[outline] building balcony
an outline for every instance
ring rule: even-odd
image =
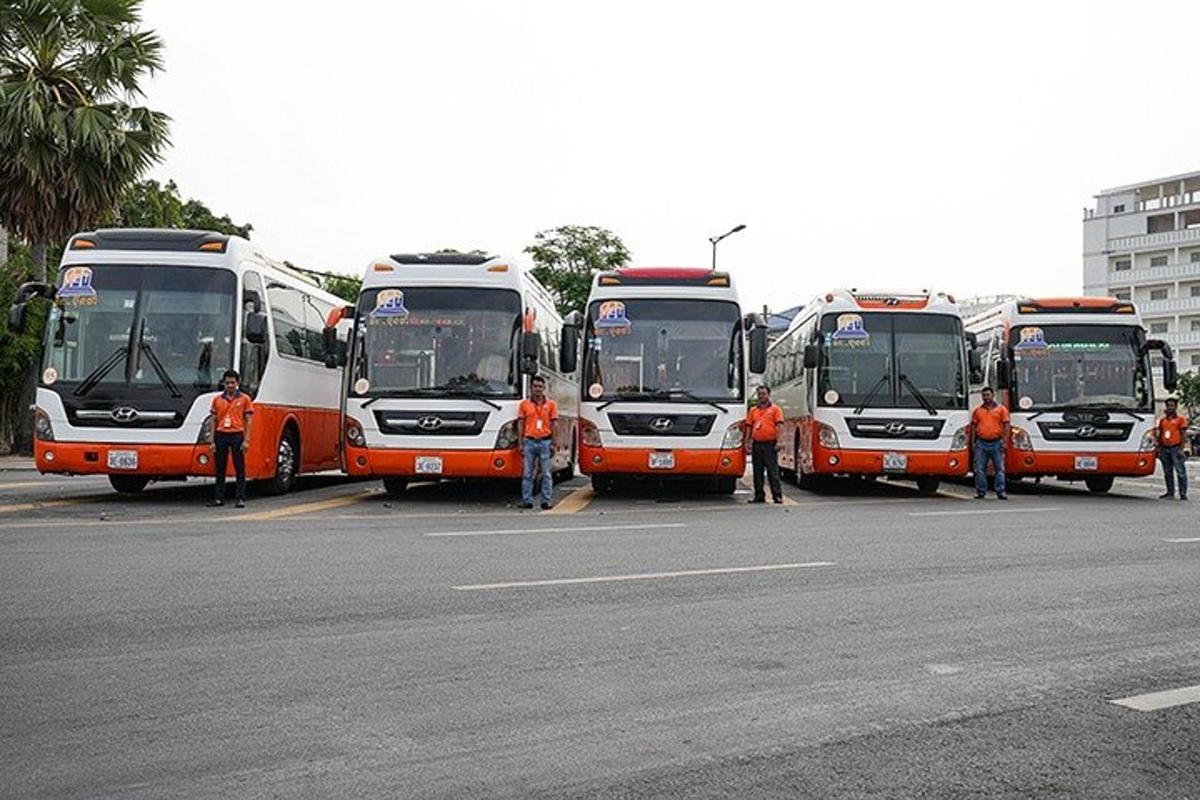
[[[1163,334],[1146,334],[1151,338],[1159,338],[1164,340],[1174,348],[1200,348],[1200,331],[1185,331],[1181,332],[1171,332]]]
[[[1159,267],[1147,267],[1124,270],[1115,270],[1110,268],[1109,279],[1110,284],[1119,286],[1127,284],[1136,285],[1154,283],[1172,282],[1178,280],[1200,279],[1200,263],[1183,262]]]
[[[1136,308],[1144,316],[1160,316],[1164,314],[1174,314],[1187,313],[1200,314],[1200,297],[1184,297],[1161,300],[1153,300],[1135,301]]]
[[[1108,252],[1114,253],[1152,249],[1175,245],[1200,243],[1200,228],[1190,228],[1186,229],[1114,238],[1107,241]]]

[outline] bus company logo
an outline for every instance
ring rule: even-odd
[[[1044,332],[1041,328],[1032,327],[1022,328],[1018,343],[1014,346],[1014,350],[1029,352],[1043,351],[1047,350],[1047,344]]]
[[[57,294],[59,298],[81,300],[96,297],[97,293],[93,285],[93,272],[91,268],[80,266],[67,268],[63,274],[62,282]]]
[[[837,317],[836,329],[832,336],[833,340],[846,344],[865,344],[869,341],[870,335],[865,329],[862,317],[858,314],[842,314]]]
[[[442,427],[442,421],[440,417],[432,415],[427,415],[418,418],[416,423],[418,428],[424,431],[435,431]]]
[[[371,312],[371,317],[375,318],[396,319],[404,319],[409,316],[409,312],[404,303],[404,296],[403,291],[396,289],[386,289],[380,291],[377,296],[375,309]]]
[[[113,421],[119,423],[132,423],[138,419],[139,413],[137,409],[129,406],[114,407],[110,412],[110,416]]]
[[[597,328],[618,329],[630,328],[632,322],[628,319],[625,303],[618,301],[607,301],[600,304],[597,320],[595,324]]]
[[[884,427],[884,431],[890,436],[899,437],[906,435],[908,431],[907,425],[901,422],[894,421],[889,423]]]
[[[1075,434],[1078,438],[1085,439],[1095,438],[1097,434],[1097,429],[1092,424],[1086,424],[1076,427]]]
[[[657,432],[664,433],[670,430],[674,426],[674,421],[668,417],[658,417],[650,421],[650,427],[654,429]]]

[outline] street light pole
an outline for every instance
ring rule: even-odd
[[[746,228],[746,224],[739,224],[727,232],[719,236],[709,238],[712,248],[712,270],[716,269],[716,263],[717,244],[725,238]]]

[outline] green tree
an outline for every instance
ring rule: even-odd
[[[533,244],[525,248],[525,252],[530,254],[535,265],[533,273],[555,296],[560,313],[565,314],[585,306],[593,277],[598,272],[620,268],[628,263],[630,256],[628,249],[619,237],[609,230],[594,226],[567,225],[545,230],[535,235]]]
[[[140,96],[139,81],[162,67],[162,42],[154,32],[138,30],[141,0],[8,0],[0,5],[0,224],[30,244],[34,279],[45,279],[47,250],[51,242],[64,239],[74,231],[87,228],[111,214],[124,190],[161,156],[168,143],[168,116],[132,102]]]
[[[322,273],[320,278],[323,289],[351,303],[356,303],[362,286],[362,278],[357,276],[331,273]]]
[[[1176,396],[1187,411],[1187,415],[1190,419],[1195,416],[1196,410],[1200,405],[1200,373],[1192,371],[1179,374]]]
[[[190,198],[184,201],[173,179],[161,186],[156,180],[142,180],[130,185],[123,194],[118,204],[113,224],[121,227],[172,228],[212,231],[249,238],[253,227],[250,223],[237,225],[228,215],[218,216],[200,201]]]

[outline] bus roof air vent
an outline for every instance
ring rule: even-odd
[[[435,265],[479,266],[494,258],[490,255],[474,253],[419,253],[415,254],[394,254],[390,256],[397,263],[409,265],[420,265],[424,264]]]

